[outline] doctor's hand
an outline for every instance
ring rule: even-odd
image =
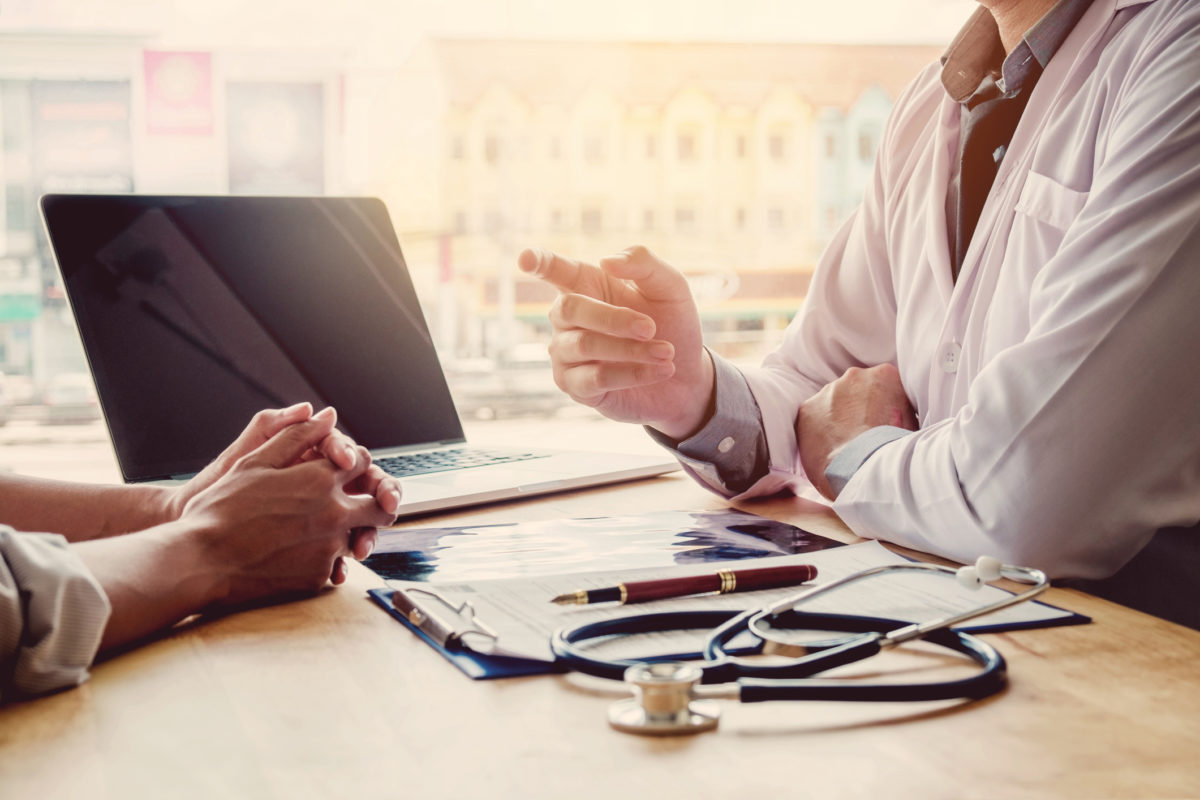
[[[293,593],[314,593],[332,579],[335,584],[345,579],[341,558],[356,554],[356,542],[372,537],[377,527],[394,522],[395,510],[385,510],[375,495],[380,491],[369,458],[355,457],[351,466],[344,467],[330,459],[312,457],[331,434],[335,415],[329,410],[282,429],[265,442],[234,460],[218,478],[188,500],[177,523],[196,552],[197,577],[207,583],[207,605],[227,605]]]
[[[518,256],[519,268],[554,285],[561,293],[549,312],[554,332],[549,347],[556,384],[576,402],[595,408],[610,419],[649,425],[675,439],[686,438],[704,423],[715,381],[711,358],[703,348],[698,312],[684,276],[639,245],[590,265],[537,249],[527,249]]]
[[[824,387],[802,405],[797,416],[796,431],[801,463],[810,482],[825,498],[834,499],[835,495],[825,476],[825,471],[840,448],[857,436],[872,428],[887,425],[917,431],[916,415],[902,386],[897,368],[889,363],[864,369],[852,367],[839,378]]]

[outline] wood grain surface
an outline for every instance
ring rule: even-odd
[[[724,703],[719,730],[689,738],[653,739],[617,733],[606,725],[606,706],[623,694],[616,687],[567,675],[471,682],[370,602],[365,593],[379,581],[357,564],[347,584],[315,598],[187,624],[95,667],[91,680],[77,689],[0,709],[0,796],[7,798],[474,798],[983,797],[1200,797],[1200,634],[1076,592],[1053,589],[1047,600],[1095,618],[1090,625],[987,636],[1009,661],[1011,684],[1001,695],[973,704]],[[678,475],[409,521],[413,527],[723,507],[723,502]],[[742,507],[846,541],[855,539],[825,506],[790,497]]]

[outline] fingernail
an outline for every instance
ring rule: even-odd
[[[390,508],[386,509],[390,513],[394,513],[398,510],[401,500],[401,494],[399,490],[393,489],[387,492]]]
[[[283,409],[282,409],[281,413],[285,415],[290,415],[306,407],[311,408],[310,404],[307,401],[303,402],[297,403]]]
[[[313,415],[313,419],[325,419],[336,414],[335,409],[331,406],[327,406],[320,411]]]
[[[357,459],[357,451],[355,447],[349,444],[342,444],[342,450],[348,462],[351,466],[355,464]]]
[[[666,363],[664,364],[659,364],[654,366],[654,375],[658,378],[666,378],[671,376],[675,370],[671,363]]]
[[[648,339],[654,336],[656,327],[653,322],[647,319],[639,319],[634,321],[631,327],[634,336],[640,339]]]
[[[674,350],[673,345],[667,342],[659,342],[651,345],[649,351],[652,358],[660,360],[668,360],[673,356]]]
[[[538,247],[527,248],[535,259],[531,269],[526,271],[536,277],[541,277],[544,273],[546,267],[550,260],[550,254],[544,248]]]

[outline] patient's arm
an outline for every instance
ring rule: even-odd
[[[167,487],[143,485],[91,485],[13,475],[0,475],[0,521],[18,530],[63,534],[69,541],[78,542],[145,529],[167,521],[171,499],[175,490]]]

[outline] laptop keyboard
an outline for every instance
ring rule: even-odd
[[[464,447],[394,456],[377,459],[373,462],[390,475],[398,477],[517,462],[546,457],[547,454],[517,451],[500,451],[470,448]]]

